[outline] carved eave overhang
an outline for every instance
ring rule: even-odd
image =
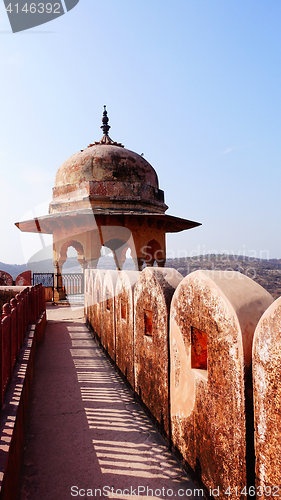
[[[21,231],[26,232],[42,233],[47,234],[52,234],[56,227],[60,227],[71,224],[76,227],[88,226],[89,230],[94,229],[95,223],[97,226],[112,225],[118,225],[126,227],[130,227],[133,225],[140,227],[146,224],[150,227],[162,230],[166,233],[171,233],[178,232],[196,227],[202,225],[200,223],[164,214],[139,211],[123,211],[104,209],[81,209],[72,211],[56,213],[16,223],[15,224]]]

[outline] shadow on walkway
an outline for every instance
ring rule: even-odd
[[[204,498],[180,467],[163,440],[134,398],[101,349],[95,342],[84,324],[83,309],[78,307],[50,307],[48,311],[48,320],[45,337],[37,352],[26,446],[23,462],[19,500],[65,500],[74,498],[121,499],[147,499]]]

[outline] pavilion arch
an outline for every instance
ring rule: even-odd
[[[164,267],[165,263],[165,249],[163,249],[160,243],[160,242],[155,239],[153,239],[149,241],[144,249],[144,254],[145,258],[144,259],[147,266],[153,266],[155,262],[156,262],[159,267]]]
[[[113,238],[103,243],[103,245],[108,248],[112,251],[117,270],[122,270],[124,264],[126,259],[126,253],[129,248],[131,248],[130,244],[126,241],[123,240],[119,238]]]
[[[73,247],[77,252],[77,257],[78,261],[82,268],[82,269],[85,268],[86,264],[84,249],[81,243],[75,240],[69,240],[71,241],[66,241],[62,246],[60,250],[59,265],[61,269],[67,258],[67,251],[69,247]]]

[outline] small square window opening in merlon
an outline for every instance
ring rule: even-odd
[[[120,303],[121,315],[121,319],[122,319],[126,320],[127,318],[127,304],[124,298],[121,298]]]
[[[152,311],[146,310],[144,310],[144,319],[145,335],[150,336],[152,336],[152,315],[153,317]]]
[[[109,312],[111,309],[111,305],[112,299],[107,291],[106,298],[106,308]]]
[[[191,327],[191,369],[200,369],[207,370],[207,334],[204,332],[194,327]]]

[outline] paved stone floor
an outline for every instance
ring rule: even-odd
[[[23,461],[19,500],[59,500],[96,498],[100,499],[177,499],[203,499],[197,488],[180,467],[163,440],[134,398],[100,347],[96,344],[84,323],[83,308],[63,306],[59,307],[49,306],[48,311],[48,320],[45,337],[37,351],[26,445]]]

